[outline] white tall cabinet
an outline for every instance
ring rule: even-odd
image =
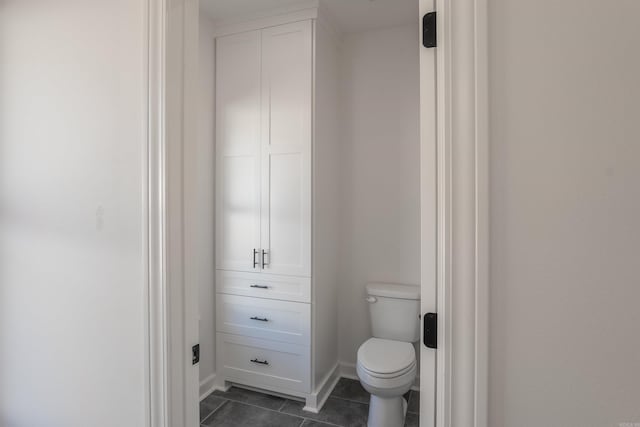
[[[336,66],[336,47],[329,29],[318,20],[317,10],[309,18],[255,28],[221,36],[216,39],[216,316],[217,383],[224,387],[234,383],[306,399],[306,410],[318,410],[337,379],[337,326],[336,275],[338,231],[335,226],[339,183],[334,170],[339,148],[335,130]]]

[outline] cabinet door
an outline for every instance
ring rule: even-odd
[[[217,268],[240,271],[258,271],[260,267],[259,259],[260,239],[260,203],[261,161],[260,150],[261,128],[261,73],[260,31],[254,31],[218,38],[216,44],[216,231],[216,248]],[[254,255],[254,248],[258,254]]]
[[[263,260],[265,272],[284,275],[311,276],[311,162],[312,112],[312,29],[310,20],[262,30],[262,210],[261,244],[266,253]]]

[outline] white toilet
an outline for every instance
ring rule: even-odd
[[[371,283],[367,287],[367,297],[372,325],[373,337],[362,344],[357,352],[357,373],[362,385],[371,395],[368,422],[368,427],[403,427],[408,402],[402,397],[413,385],[417,371],[415,350],[412,343],[419,340],[419,322],[420,290],[419,286]]]

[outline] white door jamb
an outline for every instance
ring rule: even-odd
[[[438,43],[436,50],[437,123],[437,269],[438,345],[436,367],[436,427],[488,427],[488,393],[489,239],[489,187],[488,76],[488,45],[487,0],[475,0],[467,2],[452,2],[445,0],[436,0]]]
[[[198,0],[147,0],[144,4],[146,9],[148,93],[146,106],[148,115],[145,200],[147,207],[147,233],[146,237],[147,279],[146,333],[147,427],[195,426],[199,425],[198,402],[198,366],[191,363],[191,347],[198,341],[197,308],[197,288],[184,281],[183,260],[183,146],[194,134],[196,127],[193,123],[197,80],[193,75],[197,67]]]
[[[165,62],[166,6],[165,1],[147,0],[145,5],[147,10],[146,28],[147,32],[147,50],[146,67],[148,75],[147,112],[147,151],[145,173],[146,187],[144,191],[147,217],[146,250],[146,260],[147,264],[146,281],[147,306],[145,307],[146,321],[146,351],[145,356],[147,395],[146,401],[147,427],[169,427],[168,374],[167,317],[165,307],[166,296],[165,239],[165,187],[166,175],[164,162],[165,154],[164,112],[165,96]]]

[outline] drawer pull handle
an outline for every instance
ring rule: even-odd
[[[256,358],[249,361],[253,362],[252,363],[264,365],[269,365],[268,361],[264,360],[265,361],[262,361]]]
[[[250,317],[251,320],[254,320],[263,322],[267,322],[270,320],[266,318],[262,318],[254,316],[255,317]]]
[[[266,289],[270,288],[269,287],[265,285],[261,285],[254,284],[250,285],[251,288]]]

